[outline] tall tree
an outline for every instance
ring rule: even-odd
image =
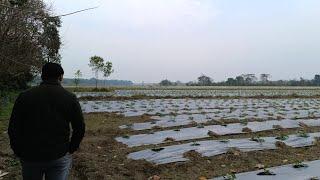
[[[42,65],[46,62],[60,62],[60,58],[59,51],[61,43],[59,33],[59,29],[61,25],[60,17],[52,17],[52,13],[51,11],[42,0],[1,0],[0,13],[0,70],[0,89],[21,88],[26,88],[28,82],[32,80],[34,76],[39,73]]]
[[[91,68],[95,75],[96,87],[97,90],[98,84],[99,73],[100,71],[103,72],[104,70],[104,59],[101,57],[97,56],[93,56],[90,58],[89,67]]]
[[[243,76],[237,76],[236,79],[236,84],[241,86],[245,85],[245,80]]]
[[[103,69],[103,74],[104,78],[106,78],[108,78],[114,71],[112,62],[108,61],[107,61],[104,66]],[[104,84],[105,86],[105,81],[107,80],[104,79]]]
[[[257,79],[255,75],[256,74],[243,74],[242,76],[244,79],[247,85],[253,84],[256,80],[257,82]]]
[[[158,84],[161,86],[169,86],[173,85],[173,83],[167,79],[163,80]]]
[[[236,80],[232,78],[228,78],[226,82],[226,85],[232,86],[236,85],[237,81]]]
[[[80,79],[82,76],[82,72],[79,70],[77,70],[74,75],[74,82],[77,89],[79,84],[80,83]]]
[[[314,84],[314,85],[319,86],[320,84],[320,75],[316,74],[318,75],[315,75],[313,80]]]
[[[209,77],[204,75],[200,75],[202,76],[198,77],[198,84],[201,86],[208,86],[212,85],[212,79]]]
[[[264,84],[268,83],[269,79],[271,75],[269,74],[261,74],[260,77],[260,81]]]

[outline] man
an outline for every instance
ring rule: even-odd
[[[24,92],[19,95],[15,103],[11,116],[8,131],[10,139],[10,145],[16,156],[20,158],[22,169],[22,175],[24,180],[42,180],[44,176],[46,180],[64,180],[68,178],[69,171],[72,159],[71,154],[78,149],[84,135],[85,130],[85,126],[82,113],[81,108],[77,100],[76,96],[66,90],[60,85],[63,78],[64,71],[60,65],[55,63],[46,63],[42,69],[42,83],[38,86]],[[72,127],[72,135],[70,141],[70,122]]]

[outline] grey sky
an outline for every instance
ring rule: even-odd
[[[84,74],[84,78],[94,77],[87,65],[90,56],[97,55],[114,62],[115,72],[110,78],[132,80],[136,82],[157,82],[165,78],[185,81],[194,80],[202,73],[212,77],[216,81],[222,80],[244,73],[272,73],[272,79],[284,79],[304,77],[311,78],[316,73],[320,73],[320,0],[314,0],[178,0],[102,0],[98,1],[88,0],[47,0],[47,2],[52,3],[55,11],[59,14],[94,6],[99,5],[98,9],[62,18],[63,24],[61,34],[63,39],[62,56],[62,63],[66,72],[66,77],[73,77],[73,73],[79,68]]]

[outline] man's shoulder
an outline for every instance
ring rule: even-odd
[[[73,93],[69,91],[62,87],[65,93],[72,98],[77,99],[76,95]]]
[[[33,90],[34,92],[36,88],[37,90],[37,86],[33,86],[35,87],[32,87],[21,92],[20,92],[19,96],[21,97],[26,96],[33,92]]]
[[[20,96],[39,95],[39,93],[44,92],[49,92],[48,89],[43,88],[41,85],[37,85],[39,86],[35,86],[28,89],[20,93]],[[62,94],[66,97],[72,98],[73,99],[77,99],[76,95],[73,93],[69,91],[61,86],[56,86],[58,87],[54,88],[54,92],[59,93],[57,94]],[[53,92],[52,89],[49,91]]]
[[[36,93],[39,92],[40,88],[41,90],[40,85],[36,85],[38,86],[29,87],[31,88],[25,90],[20,93],[20,96],[28,96]]]
[[[30,99],[30,97],[32,93],[32,92],[35,87],[31,87],[33,88],[30,88],[26,90],[20,92],[16,100],[16,101],[23,102],[28,101],[26,100]]]

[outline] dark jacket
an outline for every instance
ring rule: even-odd
[[[11,147],[17,156],[26,161],[48,161],[57,159],[63,156],[68,152],[73,153],[78,149],[85,132],[85,126],[81,108],[76,96],[63,88],[58,82],[50,81],[40,83],[42,84],[24,92],[19,95],[15,103],[11,116],[8,131]],[[70,140],[70,122],[72,127],[72,135]]]

